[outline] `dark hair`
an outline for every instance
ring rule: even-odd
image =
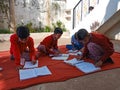
[[[91,11],[95,8],[93,6],[89,6],[89,11]]]
[[[85,29],[80,29],[75,35],[75,39],[80,40],[84,40],[84,38],[88,35],[88,31]]]
[[[55,27],[54,34],[63,34],[63,32],[61,28],[57,27],[56,29]]]
[[[77,31],[74,35],[74,37],[77,41]]]
[[[30,35],[29,30],[27,27],[23,26],[20,26],[18,27],[16,32],[19,38],[24,39],[28,37]]]

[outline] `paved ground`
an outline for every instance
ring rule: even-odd
[[[99,72],[92,74],[87,75],[76,78],[70,79],[62,82],[58,82],[48,83],[35,85],[24,89],[18,89],[21,90],[108,90],[106,89],[113,90],[120,90],[120,69],[118,68],[119,69],[115,69]],[[70,40],[69,33],[65,33],[59,41],[59,45],[64,45],[70,43]],[[9,50],[10,43],[8,42],[10,41],[6,41],[4,42],[0,42],[0,51]],[[33,38],[37,38],[35,40],[35,46],[37,46],[41,40],[42,40],[44,36],[49,35],[47,34],[40,34],[39,36],[35,35],[32,35]],[[115,45],[115,49],[119,51],[120,51],[120,47],[119,49],[120,43],[117,41],[113,41]]]

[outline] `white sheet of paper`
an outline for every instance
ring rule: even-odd
[[[87,62],[84,62],[76,64],[75,65],[77,68],[85,73],[95,72],[96,71],[102,69],[99,67],[95,67],[94,64]]]
[[[77,50],[69,50],[66,52],[70,53],[74,53],[79,51]]]
[[[73,55],[77,56],[78,55],[82,55],[82,52],[80,51],[76,52],[69,52],[69,55]]]
[[[72,58],[74,59],[63,61],[66,63],[71,65],[75,65],[75,64],[83,62],[85,60],[77,60],[76,58]]]
[[[37,76],[49,75],[52,74],[48,68],[47,66],[42,66],[44,67],[36,68],[35,67],[35,72]]]
[[[30,69],[20,69],[19,72],[20,80],[24,80],[32,78],[39,76],[49,75],[52,74],[48,68],[47,66],[44,66],[42,67]]]
[[[54,60],[67,60],[69,56],[69,54],[61,54],[59,55],[51,58]]]
[[[34,68],[38,67],[38,61],[37,59],[36,64],[33,65],[31,62],[32,61],[26,61],[24,67],[25,68]]]
[[[22,69],[24,70],[20,69],[19,72],[20,80],[24,80],[36,77],[38,76],[36,75],[34,69]]]

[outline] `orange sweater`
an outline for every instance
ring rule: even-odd
[[[103,61],[104,61],[111,56],[114,52],[114,50],[112,42],[110,42],[110,41],[107,37],[102,34],[98,33],[90,33],[91,37],[89,42],[87,43],[91,42],[95,43],[99,45],[103,48],[104,52],[104,53],[100,60]],[[84,58],[88,52],[89,52],[87,46],[87,45],[86,43],[83,55]]]
[[[11,35],[10,40],[11,44],[10,49],[10,53],[14,55],[15,59],[15,61],[16,65],[20,65],[20,57],[22,53],[27,49],[25,48],[28,48],[30,53],[30,59],[33,60],[31,59],[35,57],[35,53],[34,42],[32,38],[30,36],[28,39],[26,43],[22,43],[17,39],[19,39],[17,35],[16,34],[12,34],[14,35]]]
[[[58,45],[57,44],[58,40],[54,40],[53,35],[53,34],[50,35],[44,38],[42,42],[40,42],[41,45],[45,45],[46,48],[49,54],[53,53],[52,54],[55,52],[50,51],[51,48],[56,49],[58,49]]]

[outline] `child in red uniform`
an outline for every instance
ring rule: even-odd
[[[84,59],[82,58],[87,57],[93,59],[95,62],[95,66],[101,66],[105,63],[107,62],[112,63],[113,63],[112,59],[110,57],[113,53],[114,51],[112,42],[110,42],[110,41],[107,37],[102,34],[96,33],[88,33],[87,30],[83,29],[81,29],[77,32],[76,37],[76,39],[80,42],[84,43],[85,46],[83,54],[80,58],[79,56],[79,59]]]
[[[37,48],[38,50],[38,56],[36,57],[39,57],[40,53],[43,53],[47,55],[51,54],[56,55],[57,55],[61,52],[58,50],[58,44],[57,46],[58,40],[61,36],[63,33],[62,29],[60,28],[55,28],[54,33],[55,34],[52,34],[44,38],[45,39],[41,42],[40,43]]]
[[[21,60],[31,60],[34,65],[36,63],[35,56],[35,52],[34,43],[33,39],[28,35],[30,35],[29,30],[27,27],[21,26],[19,28],[18,26],[16,33],[12,35],[11,34],[10,40],[11,44],[10,51],[11,57],[9,58],[13,60],[14,58],[15,60],[15,64],[17,65],[17,69],[19,69],[23,68],[23,65],[21,65]]]

